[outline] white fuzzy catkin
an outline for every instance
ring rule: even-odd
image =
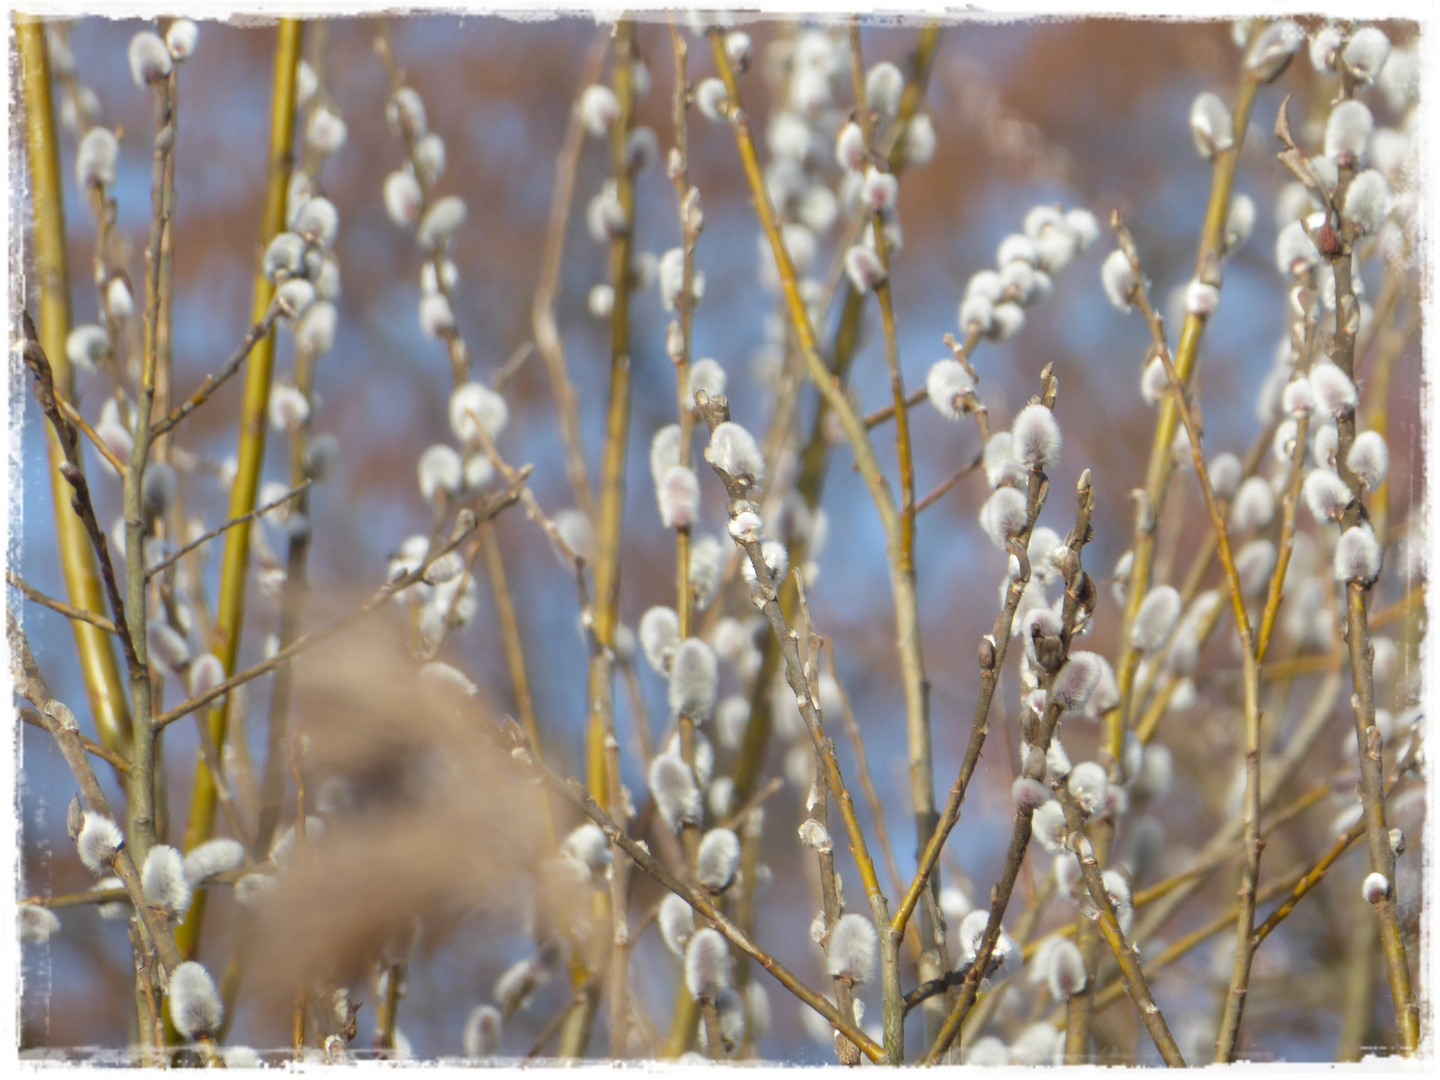
[[[694,912],[688,903],[678,895],[672,893],[667,895],[658,907],[657,918],[663,940],[672,953],[680,957],[684,957],[689,942],[695,931]]]
[[[1084,990],[1088,978],[1082,954],[1074,942],[1067,938],[1059,938],[1047,953],[1047,963],[1046,980],[1052,996],[1057,1002],[1063,1002]]]
[[[819,821],[814,818],[807,817],[800,827],[798,831],[801,842],[806,846],[822,853],[833,851],[833,841],[828,831]]]
[[[1083,762],[1072,769],[1068,782],[1069,791],[1088,818],[1104,805],[1108,782],[1108,777],[1104,767],[1095,762]]]
[[[1286,19],[1270,23],[1259,35],[1246,53],[1244,65],[1262,83],[1271,82],[1283,72],[1305,39],[1304,31],[1292,20]]]
[[[1115,912],[1117,922],[1122,933],[1127,935],[1133,921],[1134,911],[1129,884],[1123,874],[1116,870],[1105,870],[1101,876],[1107,896]]]
[[[1213,489],[1217,498],[1228,499],[1236,494],[1243,475],[1243,467],[1238,457],[1232,453],[1224,452],[1212,459],[1207,466]]]
[[[1228,150],[1234,145],[1234,130],[1231,114],[1220,97],[1212,92],[1206,91],[1197,96],[1192,104],[1190,115],[1191,134],[1199,154],[1207,160],[1213,159],[1218,153]]]
[[[674,465],[668,469],[657,488],[657,501],[662,524],[666,528],[684,528],[694,524],[697,516],[699,499],[699,481],[693,469],[679,465]]]
[[[230,838],[216,838],[198,845],[184,856],[184,875],[192,886],[218,874],[239,869],[244,864],[245,854],[244,846],[238,841]]]
[[[1107,296],[1114,307],[1123,313],[1128,313],[1133,302],[1133,297],[1138,286],[1138,279],[1128,258],[1123,251],[1117,249],[1108,256],[1102,265],[1101,272],[1102,284]]]
[[[1391,205],[1391,193],[1389,184],[1382,173],[1374,169],[1367,169],[1354,177],[1347,191],[1344,206],[1344,217],[1353,224],[1361,235],[1376,235],[1383,227]]]
[[[1378,431],[1366,431],[1356,435],[1346,459],[1348,468],[1361,482],[1367,490],[1373,490],[1383,483],[1388,471],[1388,449],[1384,438]]]
[[[902,148],[903,161],[907,167],[923,167],[933,160],[937,146],[937,137],[932,118],[926,113],[917,113],[907,122],[902,140]]]
[[[416,234],[416,241],[422,250],[429,252],[447,246],[466,221],[467,209],[464,201],[457,196],[447,195],[434,202],[419,223]]]
[[[1234,561],[1243,597],[1253,598],[1264,593],[1277,564],[1277,554],[1274,544],[1266,538],[1257,538],[1242,546],[1235,554]]]
[[[990,297],[968,290],[959,307],[958,324],[961,331],[966,334],[973,332],[987,335],[993,324],[995,302]]]
[[[666,753],[654,757],[649,770],[648,780],[657,808],[672,830],[678,830],[681,824],[699,824],[702,814],[701,796],[691,769],[678,754]]]
[[[1243,193],[1236,195],[1230,206],[1225,228],[1225,254],[1232,254],[1245,243],[1251,234],[1256,218],[1256,205],[1250,196]]]
[[[1282,274],[1303,275],[1320,261],[1319,252],[1301,221],[1292,221],[1280,230],[1276,242],[1276,259],[1277,265]]]
[[[964,394],[973,389],[973,383],[964,366],[954,359],[947,358],[938,361],[932,365],[927,375],[926,384],[927,393],[932,404],[946,419],[953,421],[959,420],[963,414],[961,402]]]
[[[193,56],[198,44],[198,26],[191,19],[182,18],[174,20],[167,31],[165,41],[172,58],[177,63],[181,63]]]
[[[419,490],[427,503],[433,503],[443,494],[453,494],[459,491],[463,484],[463,464],[457,450],[445,444],[435,444],[424,451],[419,458],[417,467]]]
[[[898,192],[898,182],[893,174],[881,172],[872,166],[866,168],[861,188],[861,201],[874,213],[894,208]]]
[[[503,397],[487,386],[476,382],[469,382],[456,389],[451,396],[449,406],[450,428],[458,440],[467,445],[480,443],[479,433],[482,429],[492,440],[498,437],[508,423],[508,407]]]
[[[456,321],[452,306],[447,296],[438,292],[423,292],[419,300],[418,319],[422,334],[429,339],[446,338],[456,331]]]
[[[831,976],[845,978],[856,984],[867,982],[874,977],[878,947],[878,936],[873,922],[865,916],[852,913],[841,917],[832,928],[827,946],[827,971]]]
[[[1351,503],[1353,494],[1349,486],[1334,473],[1325,468],[1316,468],[1308,474],[1302,486],[1301,493],[1306,504],[1316,521],[1323,524],[1337,522]]]
[[[1185,309],[1188,314],[1209,318],[1217,311],[1220,298],[1219,288],[1197,279],[1191,281],[1185,288]]]
[[[888,61],[883,61],[874,65],[866,74],[865,84],[867,105],[882,117],[889,119],[897,115],[905,83],[904,76],[896,65]]]
[[[1346,100],[1334,106],[1327,121],[1324,140],[1325,156],[1341,164],[1356,165],[1363,162],[1367,146],[1374,129],[1374,120],[1369,108],[1358,100]]]
[[[1161,585],[1153,588],[1145,598],[1136,615],[1132,629],[1132,644],[1141,651],[1152,652],[1158,649],[1169,636],[1180,614],[1182,604],[1178,591],[1170,585]]]
[[[844,267],[855,291],[862,294],[876,288],[887,279],[887,271],[878,254],[871,248],[862,244],[858,244],[847,249],[844,259]]]
[[[1011,798],[1017,808],[1022,809],[1036,810],[1047,801],[1048,790],[1042,781],[1028,777],[1020,776],[1012,783]]]
[[[638,631],[641,647],[652,669],[661,674],[668,674],[674,654],[680,645],[678,615],[673,609],[663,606],[656,606],[649,609],[643,614],[639,624]]]
[[[1381,564],[1381,551],[1373,532],[1368,525],[1358,525],[1345,530],[1337,543],[1334,559],[1334,575],[1337,581],[1367,585],[1378,576]]]
[[[66,356],[74,367],[93,372],[110,352],[109,336],[104,328],[93,324],[78,326],[66,338]]]
[[[599,84],[588,86],[581,96],[579,106],[582,121],[586,129],[593,137],[604,137],[620,114],[618,98],[609,87]]]
[[[1038,1021],[1025,1028],[1009,1047],[1009,1064],[1015,1066],[1035,1066],[1056,1064],[1063,1050],[1064,1030],[1046,1021]]]
[[[588,822],[579,826],[570,833],[560,845],[560,855],[582,864],[592,872],[600,871],[610,864],[611,858],[609,842],[604,833],[597,825]]]
[[[81,188],[88,188],[93,185],[107,187],[114,184],[116,179],[119,147],[117,138],[111,130],[101,127],[93,127],[81,138],[76,157],[76,176]]]
[[[732,961],[728,942],[717,930],[706,928],[695,932],[686,948],[685,959],[685,973],[686,987],[694,998],[713,1002],[723,991],[731,989],[731,977]]]
[[[1231,508],[1230,525],[1232,532],[1244,532],[1265,527],[1273,519],[1275,508],[1274,490],[1264,477],[1253,476],[1243,483],[1236,494]]]
[[[153,31],[141,31],[132,37],[128,49],[128,60],[133,80],[138,87],[168,77],[173,67],[173,58],[164,41]]]
[[[851,121],[842,126],[837,135],[835,153],[837,163],[845,170],[858,170],[867,158],[867,150],[862,132],[858,123]]]
[[[694,99],[698,108],[707,119],[717,122],[724,119],[728,110],[728,96],[724,83],[718,78],[711,77],[702,80],[695,88]]]
[[[726,421],[715,427],[705,454],[706,460],[738,482],[752,486],[762,483],[765,473],[765,465],[763,457],[756,441],[749,431],[734,421]]]
[[[402,227],[414,223],[418,218],[423,201],[423,193],[420,185],[413,175],[405,171],[397,171],[389,174],[385,179],[382,191],[384,204],[388,215],[394,224]]]
[[[157,619],[150,622],[147,628],[147,641],[151,660],[171,671],[178,671],[188,663],[191,657],[191,650],[185,637],[167,623]]]
[[[296,278],[284,282],[275,292],[275,302],[281,314],[291,320],[299,319],[316,300],[316,293],[313,283],[304,279]]]
[[[190,1041],[201,1036],[209,1036],[217,1032],[223,1019],[223,1004],[212,977],[202,965],[192,960],[179,965],[170,973],[168,990],[169,1012],[173,1025],[182,1037]]]
[[[1314,410],[1315,402],[1313,390],[1308,379],[1302,375],[1296,375],[1286,383],[1281,396],[1281,408],[1286,414],[1297,417],[1310,414]]]
[[[983,464],[988,482],[992,488],[999,488],[1003,485],[1023,484],[1027,476],[1024,465],[1015,454],[1013,437],[1009,431],[999,431],[992,434],[986,443],[983,454]]]
[[[1014,453],[1032,469],[1051,468],[1060,458],[1060,426],[1053,412],[1037,402],[1022,409],[1009,430],[1014,441]]]
[[[1025,319],[1024,309],[1015,303],[1004,302],[995,305],[992,312],[990,329],[987,336],[998,342],[1004,342],[1016,335],[1023,326]]]
[[[39,943],[48,942],[51,937],[61,929],[60,919],[49,908],[33,903],[21,903],[18,908],[18,916],[20,935],[23,940]]]
[[[697,850],[695,878],[700,884],[715,892],[722,892],[734,881],[740,858],[740,844],[737,836],[731,829],[715,828],[705,833]]]
[[[331,301],[316,301],[297,324],[294,331],[296,348],[315,358],[327,353],[333,346],[338,323],[338,310]]]
[[[284,432],[295,428],[310,417],[310,404],[305,395],[294,386],[276,385],[271,390],[267,404],[267,415],[270,427],[276,432]]]
[[[466,1057],[473,1060],[490,1058],[498,1055],[502,1026],[502,1015],[493,1005],[482,1004],[475,1007],[467,1018],[462,1035],[462,1049]]]
[[[1092,652],[1077,651],[1072,653],[1064,666],[1056,676],[1051,691],[1053,699],[1068,711],[1078,711],[1084,708],[1099,681],[1101,673],[1100,658]]]
[[[1015,488],[1006,486],[996,489],[980,510],[979,519],[982,528],[996,545],[1003,548],[1008,540],[1016,536],[1027,522],[1027,507],[1025,495]]]
[[[701,610],[707,608],[719,590],[724,561],[724,554],[720,543],[714,536],[703,534],[692,538],[690,578],[697,608]]]
[[[176,849],[167,845],[155,845],[147,854],[141,873],[142,884],[147,903],[162,910],[170,919],[182,918],[191,903],[191,885],[187,875],[185,858]]]
[[[1338,26],[1326,25],[1312,34],[1309,43],[1309,54],[1312,65],[1319,74],[1334,73],[1335,62],[1344,41],[1343,35]]]
[[[669,705],[674,713],[701,722],[707,721],[713,712],[717,698],[718,682],[718,660],[712,648],[700,638],[689,638],[679,646],[672,659],[668,692]]]
[[[1387,898],[1390,892],[1389,882],[1385,875],[1377,872],[1373,872],[1364,879],[1362,886],[1362,894],[1366,902],[1373,905],[1378,904]]]
[[[1391,50],[1390,41],[1383,31],[1373,26],[1367,26],[1356,31],[1344,47],[1341,57],[1347,67],[1363,86],[1373,82],[1385,66]]]
[[[1032,816],[1031,825],[1032,835],[1049,854],[1058,854],[1064,850],[1068,835],[1068,831],[1063,808],[1057,800],[1050,799],[1037,809]]]
[[[713,358],[703,358],[693,362],[689,368],[687,384],[687,400],[693,403],[696,391],[702,390],[712,399],[724,394],[727,383],[727,377],[724,368]]]
[[[321,106],[312,112],[305,130],[305,144],[319,154],[328,156],[337,152],[345,143],[348,131],[346,123],[336,112],[325,106]]]
[[[323,197],[313,197],[301,204],[290,219],[290,229],[309,243],[322,249],[329,248],[338,233],[339,225],[338,211],[330,200]]]
[[[651,442],[649,460],[652,479],[658,489],[661,485],[668,470],[679,464],[681,431],[679,424],[667,424],[656,431]]]

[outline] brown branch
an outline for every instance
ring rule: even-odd
[[[88,610],[77,608],[49,596],[28,583],[12,571],[6,570],[6,579],[9,584],[16,588],[28,599],[72,619],[83,621],[112,634],[118,634],[119,630],[113,621]]]

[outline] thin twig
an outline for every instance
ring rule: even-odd
[[[307,490],[314,481],[308,478],[301,481],[299,485],[270,502],[236,518],[231,519],[197,537],[164,559],[148,568],[145,575],[147,579],[152,578],[177,563],[187,555],[239,524],[250,521],[285,505]]]
[[[6,581],[19,590],[24,596],[32,601],[57,612],[69,618],[85,622],[111,634],[118,634],[119,630],[113,621],[103,616],[87,610],[77,608],[49,596],[28,583],[12,571],[6,570]]]
[[[1185,1062],[1162,1014],[1151,994],[1136,953],[1125,939],[1084,826],[1084,814],[1062,778],[1057,778],[1051,786],[1064,811],[1070,835],[1069,840],[1096,911],[1096,923],[1119,964],[1126,988],[1140,1012],[1142,1020],[1167,1066],[1185,1068]]]

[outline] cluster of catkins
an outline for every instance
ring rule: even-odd
[[[468,355],[456,325],[451,299],[459,273],[446,252],[466,220],[466,204],[456,195],[434,196],[433,187],[445,172],[446,152],[442,136],[428,129],[425,102],[414,88],[403,85],[392,94],[386,106],[386,121],[408,150],[404,165],[387,176],[383,188],[384,205],[392,221],[401,228],[415,227],[415,242],[425,256],[420,275],[419,321],[423,334],[446,341],[454,358]],[[416,467],[419,491],[439,522],[487,488],[496,473],[485,443],[499,438],[510,417],[504,397],[480,381],[466,381],[452,392],[448,413],[453,442],[435,443],[421,453]],[[397,600],[416,606],[423,652],[432,654],[452,629],[467,625],[478,611],[478,587],[459,554],[454,551],[430,561],[424,579],[397,595]],[[419,533],[406,538],[390,561],[389,578],[417,570],[426,563],[432,544],[431,534]]]

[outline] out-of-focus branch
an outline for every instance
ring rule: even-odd
[[[51,88],[51,71],[43,21],[36,16],[20,16],[15,23],[24,106],[25,141],[34,221],[33,241],[36,275],[39,285],[40,340],[53,363],[59,396],[67,401],[74,396],[74,379],[65,350],[71,322],[59,141]],[[57,432],[47,431],[46,438],[56,522],[56,543],[69,601],[74,607],[98,613],[105,609],[105,596],[90,539],[80,518],[70,507],[71,483],[60,473],[66,457]],[[129,709],[111,641],[101,629],[76,620],[73,625],[81,672],[98,736],[110,750],[125,751],[131,735]]]
[[[274,64],[265,206],[260,233],[261,248],[285,228],[296,105],[296,86],[303,34],[303,22],[288,17],[279,23]],[[228,518],[238,518],[254,509],[266,441],[266,418],[274,356],[274,338],[267,328],[250,353],[241,407],[237,470],[231,489]],[[213,651],[227,672],[234,672],[244,615],[249,563],[250,522],[246,520],[228,532],[222,559]],[[197,764],[185,841],[187,851],[211,837],[217,802],[215,779],[202,759]],[[183,955],[193,955],[198,945],[205,911],[205,893],[196,897],[175,937]],[[271,311],[274,286],[257,267],[252,308],[252,324],[262,323]],[[231,698],[227,698],[206,717],[215,746],[224,746]],[[164,717],[156,717],[157,728]]]

